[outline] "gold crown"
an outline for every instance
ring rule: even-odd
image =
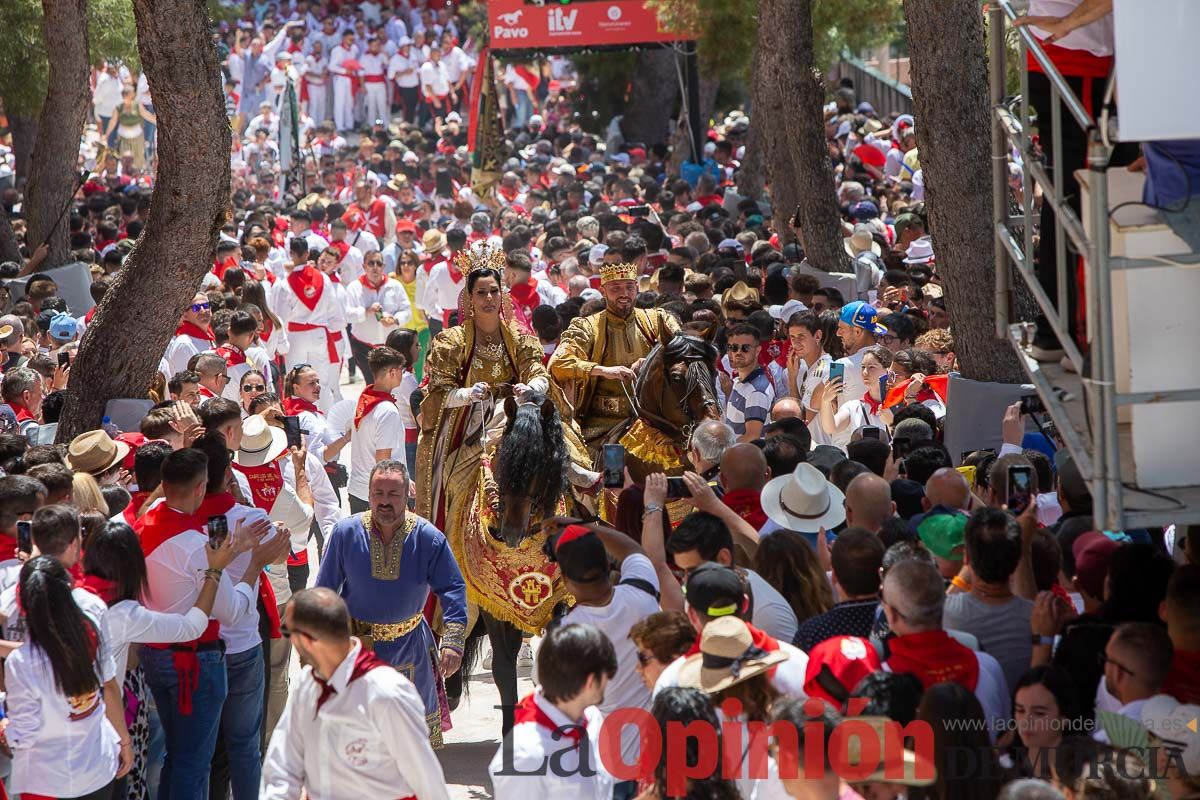
[[[602,285],[615,281],[638,281],[638,269],[634,264],[624,263],[619,264],[612,264],[601,266],[600,270],[601,282]]]
[[[478,271],[493,270],[502,275],[506,262],[506,256],[502,249],[493,247],[484,242],[478,242],[472,246],[459,251],[454,257],[454,262],[459,271],[465,275]]]

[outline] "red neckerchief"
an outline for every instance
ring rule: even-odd
[[[113,581],[89,574],[85,574],[82,579],[76,582],[76,585],[95,595],[105,602],[106,605],[112,605],[116,598],[117,585]]]
[[[347,687],[354,681],[376,668],[390,667],[391,665],[380,659],[365,647],[360,646],[347,682]],[[314,713],[315,720],[322,706],[336,691],[329,682],[317,676],[314,671],[312,677],[321,688]]]
[[[198,391],[202,399],[208,399],[217,397],[217,395],[205,386],[202,384],[198,386]]]
[[[721,499],[725,505],[732,509],[744,520],[758,530],[766,524],[767,518],[761,506],[761,492],[749,489],[740,489],[725,492]]]
[[[84,316],[84,320],[85,324],[90,324],[91,321],[95,314],[98,309],[98,306],[93,306]]]
[[[18,542],[16,538],[5,533],[0,532],[0,558],[14,558],[18,547]]]
[[[765,368],[773,361],[780,366],[786,367],[788,354],[790,350],[790,342],[786,340],[771,339],[760,349],[759,364]]]
[[[952,638],[943,629],[894,637],[888,640],[889,657],[886,664],[893,673],[911,673],[919,679],[925,689],[937,683],[953,681],[974,692],[979,678],[979,662],[974,652]]]
[[[206,495],[200,506],[194,514],[195,526],[199,528],[207,523],[210,516],[227,514],[237,503],[231,492],[218,493]]]
[[[377,292],[388,283],[388,278],[386,274],[383,277],[381,281],[377,286],[370,283],[366,274],[366,273],[359,276],[358,281],[365,287],[372,291]]]
[[[221,261],[214,260],[213,273],[219,280],[223,282],[227,270],[231,268],[235,268],[240,266],[240,260],[235,256],[230,256]]]
[[[281,460],[285,455],[280,458],[266,464],[255,466],[249,466],[233,463],[233,468],[245,476],[250,486],[252,499],[255,507],[261,509],[269,514],[285,485],[281,464]]]
[[[321,298],[324,286],[323,273],[311,264],[306,264],[302,269],[294,269],[287,277],[287,281],[291,289],[304,305],[311,311],[315,310]]]
[[[457,284],[463,280],[463,274],[456,266],[452,258],[446,261],[448,272],[453,282]]]
[[[536,290],[536,279],[532,278],[528,283],[510,287],[510,294],[514,303],[531,312],[540,305],[540,298]]]
[[[185,335],[215,343],[215,336],[210,328],[201,328],[195,324],[185,320],[180,322],[175,332],[175,336]]]
[[[343,241],[331,241],[329,246],[335,249],[340,253],[339,262],[346,256],[350,248],[350,243]]]
[[[17,422],[19,423],[27,421],[36,421],[36,417],[31,414],[27,408],[15,402],[10,402],[9,405],[13,408]]]
[[[1162,688],[1162,692],[1173,696],[1181,703],[1200,703],[1200,651],[1188,651],[1176,649],[1173,654],[1168,674]]]
[[[145,503],[151,492],[139,491],[132,493],[130,502],[126,508],[122,513],[126,523],[133,527],[137,521],[138,517],[138,512]]]
[[[948,393],[948,375],[932,375],[926,377],[922,388],[916,398],[916,402],[921,403],[935,399],[944,404]],[[907,390],[913,380],[911,378],[898,384],[889,391],[883,403],[883,407],[888,408],[904,403]]]
[[[520,191],[519,187],[511,188],[500,186],[497,191],[509,204],[513,203],[519,195]]]
[[[292,396],[283,398],[282,404],[285,414],[289,416],[293,416],[297,415],[303,411],[308,411],[319,415],[320,412],[316,405],[297,396]]]
[[[162,544],[177,535],[189,530],[197,529],[196,519],[194,515],[188,515],[171,508],[167,503],[163,502],[153,507],[137,520],[135,530],[139,536],[144,555],[148,557]]]
[[[861,397],[861,402],[867,407],[868,411],[871,416],[878,416],[879,413],[883,406],[882,401],[878,401],[873,398],[869,391]]]
[[[519,702],[514,711],[514,725],[526,722],[532,722],[552,732],[558,731],[562,738],[571,740],[574,747],[578,747],[582,741],[586,726],[582,723],[570,726],[558,726],[536,702],[535,694],[529,694]]]
[[[358,428],[362,420],[378,405],[385,402],[395,402],[392,393],[375,390],[373,384],[365,387],[358,400],[354,417],[354,428]]]
[[[238,347],[231,343],[227,343],[215,350],[216,354],[224,358],[228,368],[248,363],[243,351]]]

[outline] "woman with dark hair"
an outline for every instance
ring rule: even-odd
[[[283,393],[282,400],[284,414],[300,416],[301,431],[305,431],[305,448],[324,464],[336,462],[339,453],[350,441],[350,433],[345,433],[340,436],[328,426],[325,415],[317,406],[322,390],[319,374],[310,364],[300,364],[288,371],[283,379]]]
[[[281,355],[279,348],[284,340],[284,329],[281,320],[271,311],[267,296],[266,287],[263,282],[256,280],[245,280],[242,289],[241,300],[243,305],[251,305],[258,309],[261,315],[260,338],[269,357],[273,360]]]
[[[973,692],[958,683],[940,683],[929,687],[923,695],[917,714],[917,720],[928,724],[933,730],[933,746],[936,780],[930,787],[913,790],[909,796],[918,800],[995,800],[1007,778],[993,749],[982,707]],[[974,769],[964,769],[964,763],[974,764]]]
[[[830,610],[834,604],[831,586],[815,552],[801,533],[781,529],[769,536],[762,537],[754,558],[754,570],[784,597],[793,610],[799,623]]]
[[[12,792],[17,795],[106,800],[114,796],[115,782],[127,774],[133,762],[132,744],[126,727],[119,680],[109,643],[102,639],[97,621],[86,616],[72,597],[73,580],[61,563],[50,556],[35,556],[21,568],[18,595],[26,626],[26,644],[12,652],[5,662],[8,724],[0,738],[13,752]]]
[[[149,739],[148,704],[149,692],[141,665],[127,671],[129,648],[133,643],[165,643],[189,641],[198,637],[207,626],[218,589],[220,573],[238,553],[231,535],[220,549],[204,549],[212,576],[206,571],[194,607],[183,615],[151,611],[140,603],[147,590],[147,571],[144,555],[137,534],[125,522],[109,522],[89,537],[83,560],[84,576],[81,586],[100,597],[108,606],[101,621],[102,639],[112,654],[117,680],[122,682],[126,695],[133,699],[133,720],[129,727],[134,761],[127,780],[130,798],[139,800],[148,794],[145,784]],[[255,575],[248,570],[240,579],[252,586]]]
[[[687,652],[695,644],[696,636],[695,630],[686,614],[681,611],[660,611],[644,618],[630,628],[629,636],[637,650],[638,671],[649,690],[653,691],[658,678],[666,666]]]
[[[1033,777],[1047,780],[1051,778],[1053,755],[1065,736],[1072,731],[1078,721],[1075,685],[1067,673],[1055,667],[1044,665],[1030,669],[1017,680],[1013,695],[1013,720],[1016,728],[1005,736],[1010,740],[1003,756],[1011,762],[1007,765],[1022,777]]]
[[[695,722],[714,730],[720,730],[720,722],[710,697],[699,689],[678,687],[665,688],[655,698],[650,712],[659,728],[661,742],[679,738],[679,729]],[[639,800],[666,800],[670,798],[686,797],[690,800],[738,800],[741,796],[734,781],[722,778],[720,770],[713,770],[711,777],[687,779],[686,793],[670,792],[671,776],[667,772],[667,761],[664,755],[656,765],[646,765],[646,770],[653,766],[653,775],[638,786],[645,789],[639,796]],[[686,740],[685,766],[695,768],[701,761],[701,738],[689,736]]]

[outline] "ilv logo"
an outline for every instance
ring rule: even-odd
[[[568,12],[560,8],[551,8],[548,12],[548,29],[550,33],[564,33],[573,31],[575,23],[578,13],[578,9],[573,9]]]
[[[523,8],[512,12],[498,15],[497,19],[501,24],[495,25],[491,35],[495,39],[510,39],[527,38],[529,34],[528,27],[517,27],[524,12]]]

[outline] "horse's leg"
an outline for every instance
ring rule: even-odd
[[[500,695],[503,715],[503,724],[502,731],[505,735],[513,728],[515,707],[518,701],[516,663],[522,640],[522,632],[512,624],[501,621],[481,609],[480,614],[486,627],[493,651],[492,662],[492,674]]]

